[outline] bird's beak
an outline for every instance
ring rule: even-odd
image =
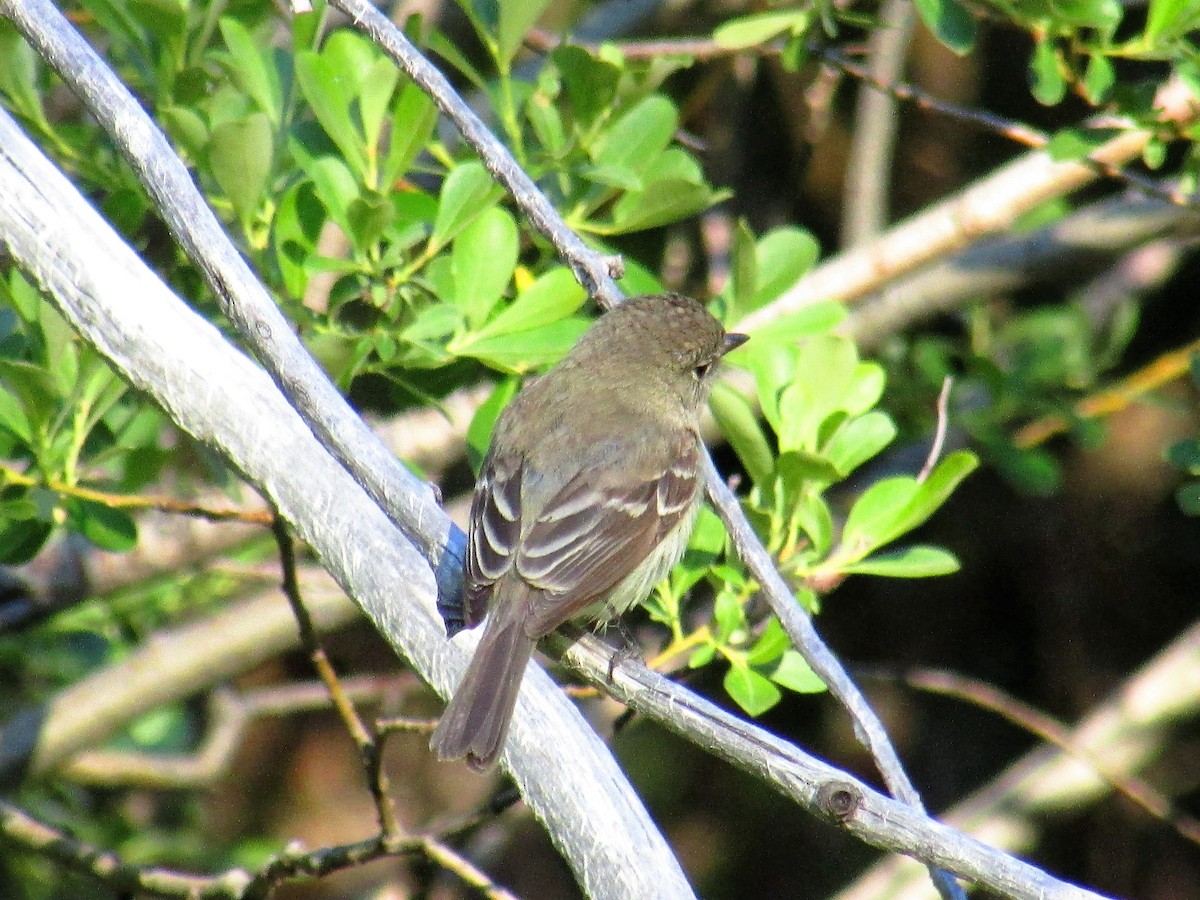
[[[749,335],[738,333],[726,333],[723,340],[721,351],[722,356],[738,348],[749,340]]]

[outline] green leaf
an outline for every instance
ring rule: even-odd
[[[468,337],[468,342],[538,328],[570,316],[582,306],[586,299],[586,294],[570,270],[564,267],[555,267],[541,276],[519,294],[513,302],[478,331]]]
[[[770,680],[794,692],[805,694],[820,693],[826,691],[826,685],[796,650],[785,650],[778,663],[770,673]]]
[[[920,487],[915,478],[907,476],[898,476],[876,482],[859,497],[852,507],[845,523],[841,542],[845,552],[855,559],[861,558],[888,541],[889,537],[900,532],[899,523],[904,520],[907,508],[914,502]]]
[[[353,174],[361,183],[366,184],[369,165],[364,136],[350,113],[356,87],[353,73],[341,70],[330,60],[315,52],[301,52],[295,59],[297,81],[317,120],[326,134],[338,148]]]
[[[53,530],[52,524],[44,520],[31,518],[19,520],[13,520],[4,515],[7,504],[0,507],[0,562],[9,565],[20,565],[28,562],[36,556],[49,538]]]
[[[209,142],[210,133],[207,125],[203,118],[191,108],[170,105],[158,108],[158,115],[165,125],[172,140],[188,154],[197,157],[203,153]]]
[[[331,217],[348,234],[354,234],[354,227],[349,217],[350,206],[359,196],[359,183],[340,156],[322,156],[306,164],[305,169],[312,180],[313,191]]]
[[[599,59],[580,47],[568,44],[561,44],[550,54],[561,75],[565,91],[576,120],[585,128],[591,126],[596,119],[611,110],[621,76],[621,68],[608,61]]]
[[[572,317],[538,328],[466,341],[449,349],[457,355],[473,357],[503,372],[519,373],[548,366],[559,361],[574,345],[591,324],[587,319]]]
[[[782,697],[781,692],[770,680],[752,669],[742,666],[732,665],[724,677],[723,684],[730,697],[749,715],[758,716],[766,712],[777,704]]]
[[[1111,61],[1105,56],[1099,53],[1090,54],[1082,84],[1088,100],[1094,105],[1098,106],[1108,102],[1116,82],[1115,69]]]
[[[751,309],[756,309],[775,300],[794,284],[813,267],[819,256],[819,244],[810,232],[795,227],[783,227],[771,231],[760,239],[756,249],[757,275]],[[841,308],[842,304],[830,304]]]
[[[841,566],[840,571],[849,574],[861,574],[905,578],[921,578],[951,574],[960,570],[960,565],[956,557],[942,548],[926,545],[915,545],[895,552],[874,555],[857,562]]]
[[[474,88],[482,94],[487,95],[489,88],[488,81],[472,63],[456,44],[439,31],[435,29],[429,32],[426,38],[428,48],[449,63],[472,84]]]
[[[863,463],[877,455],[896,437],[897,429],[890,417],[880,411],[872,411],[849,421],[838,430],[822,451],[843,478],[851,473]]]
[[[492,207],[481,214],[454,239],[451,255],[451,263],[455,289],[454,302],[462,310],[469,328],[478,329],[502,295],[512,278],[518,257],[519,239],[517,226],[511,215],[502,208]]]
[[[796,521],[811,543],[813,552],[820,557],[826,555],[833,543],[833,519],[831,510],[819,491],[804,491],[801,495],[800,501],[794,512]]]
[[[387,190],[393,188],[396,182],[411,166],[432,135],[437,121],[437,110],[432,100],[413,84],[406,84],[396,95],[392,107],[392,120],[387,154],[381,176],[380,189]]]
[[[605,224],[591,226],[593,230],[602,234],[621,234],[645,230],[684,219],[719,201],[724,195],[715,193],[706,185],[686,181],[669,179],[654,182],[641,192],[627,194],[614,205],[611,221]]]
[[[466,445],[468,453],[468,460],[474,473],[478,474],[490,443],[493,428],[501,412],[518,392],[520,385],[520,380],[516,378],[507,378],[498,383],[487,399],[479,406],[468,427],[466,434]]]
[[[715,636],[720,643],[729,643],[737,632],[743,629],[745,625],[744,609],[738,597],[731,590],[721,590],[714,601],[713,612],[713,619],[715,626]]]
[[[676,107],[665,97],[656,94],[647,97],[630,109],[608,128],[592,148],[593,161],[600,165],[629,169],[636,173],[644,173],[670,143],[678,126]]]
[[[840,480],[840,474],[830,461],[822,456],[800,450],[789,450],[780,453],[776,461],[776,471],[789,493],[794,496],[798,494],[804,482],[827,484]]]
[[[1030,61],[1029,70],[1030,90],[1039,103],[1048,106],[1058,105],[1066,96],[1067,84],[1059,54],[1054,42],[1048,38],[1037,42]]]
[[[1055,162],[1082,160],[1102,145],[1123,133],[1123,129],[1113,128],[1094,128],[1090,129],[1074,128],[1061,129],[1054,135],[1044,149]]]
[[[24,321],[30,323],[39,322],[43,301],[40,293],[24,276],[15,266],[10,273],[6,293],[8,299]]]
[[[431,242],[433,247],[442,247],[486,209],[495,204],[501,195],[501,190],[480,163],[473,161],[456,166],[448,175],[442,187]]]
[[[786,32],[798,34],[807,30],[810,15],[807,9],[792,8],[759,13],[730,20],[717,27],[713,33],[713,40],[718,46],[730,49],[741,49],[759,45]]]
[[[723,521],[713,510],[706,506],[702,506],[699,512],[689,540],[688,548],[690,552],[699,552],[715,558],[721,553],[725,546],[727,536]]]
[[[287,292],[292,297],[302,297],[307,287],[309,274],[305,264],[315,253],[320,231],[325,221],[325,214],[311,181],[299,180],[286,190],[277,205],[271,235],[276,261]]]
[[[776,618],[772,617],[768,621],[763,631],[746,655],[746,661],[750,666],[761,667],[777,662],[790,646],[790,641],[786,633]]]
[[[462,324],[461,312],[453,305],[448,303],[438,303],[422,310],[401,333],[401,337],[406,341],[419,342],[447,338],[455,332]]]
[[[248,227],[257,212],[270,175],[273,156],[273,129],[267,114],[255,111],[243,119],[226,121],[215,127],[211,133],[208,151],[210,167],[217,182],[230,201],[238,218],[244,227]]]
[[[1200,475],[1200,440],[1192,438],[1174,443],[1168,448],[1165,455],[1168,461],[1173,465],[1184,470],[1191,475]]]
[[[267,115],[274,127],[279,127],[283,116],[283,97],[278,71],[267,63],[262,52],[249,32],[237,19],[223,16],[219,21],[219,28],[230,56],[230,72],[236,84],[253,100],[259,111]]]
[[[540,91],[534,91],[525,105],[525,114],[544,150],[551,158],[558,159],[564,155],[568,147],[568,142],[563,120],[556,105],[550,97]]]
[[[4,385],[0,384],[0,428],[7,429],[27,444],[32,443],[33,435],[31,424],[27,416],[24,405],[18,397],[9,391]]]
[[[688,663],[688,667],[692,669],[697,669],[709,664],[715,659],[716,651],[716,647],[710,643],[699,647],[689,656]]]
[[[549,0],[498,0],[499,16],[496,38],[499,60],[502,69],[506,70],[513,57],[520,48],[526,34],[536,22],[548,4]]]
[[[967,8],[956,0],[914,0],[919,15],[930,31],[934,33],[941,42],[959,56],[964,56],[973,49],[976,37],[976,26],[975,19]]]
[[[389,111],[393,94],[399,81],[400,72],[389,58],[381,57],[375,60],[360,86],[357,108],[362,126],[368,154],[374,155]],[[370,185],[374,187],[386,187],[378,183]]]
[[[851,415],[861,415],[876,406],[882,397],[886,382],[886,375],[881,365],[870,361],[861,361],[855,368],[851,381],[839,406]]]
[[[784,387],[790,383],[796,370],[799,352],[795,345],[771,342],[756,346],[755,338],[746,344],[744,350],[736,351],[738,364],[747,369],[754,375],[760,406],[765,417],[777,434],[781,428],[780,395]],[[742,352],[752,347],[754,352]]]
[[[113,508],[91,501],[71,498],[66,503],[72,525],[87,539],[102,549],[114,552],[127,552],[137,544],[137,530],[133,519],[122,510]]]
[[[1053,454],[1043,448],[1017,448],[1001,442],[989,442],[987,446],[989,458],[1003,477],[1020,490],[1036,496],[1048,496],[1056,492],[1061,485],[1062,479],[1061,467]]]
[[[856,349],[848,339],[834,335],[822,335],[804,342],[791,381],[781,392],[779,402],[781,424],[778,429],[780,450],[804,450],[815,453],[820,451],[821,425],[833,414],[845,409],[845,401],[858,373],[859,362]]]
[[[889,541],[920,526],[946,501],[957,486],[979,466],[978,458],[969,451],[954,451],[940,461],[924,482],[920,483],[916,494],[896,525],[896,531],[886,538]]]
[[[13,110],[44,128],[50,128],[44,112],[38,81],[38,71],[41,64],[40,59],[8,19],[0,19],[0,91],[6,95]]]
[[[1177,503],[1184,514],[1190,516],[1200,516],[1200,481],[1192,481],[1177,488],[1175,495]]]
[[[736,321],[754,308],[753,302],[758,278],[758,264],[754,236],[744,219],[739,219],[736,224],[733,242],[731,275],[729,286],[730,307],[727,318],[731,321]]]
[[[358,250],[365,253],[367,249],[377,242],[395,219],[395,209],[390,199],[376,191],[361,187],[358,195],[350,202],[346,212],[346,219],[350,229],[349,236]]]
[[[760,347],[766,347],[768,342],[785,342],[793,345],[807,338],[827,334],[843,322],[848,314],[844,304],[830,301],[807,306],[795,312],[775,317],[772,321],[751,331],[753,340],[734,352],[739,355],[753,353]]]
[[[765,485],[774,471],[774,459],[770,444],[758,422],[758,418],[749,402],[735,390],[722,382],[717,382],[711,391],[709,405],[722,433],[736,453],[754,484]]]
[[[1152,46],[1158,44],[1160,40],[1180,37],[1200,26],[1200,3],[1195,0],[1150,0],[1149,8],[1144,35],[1145,41]]]

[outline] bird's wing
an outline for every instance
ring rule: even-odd
[[[464,620],[467,627],[473,627],[484,619],[493,584],[512,567],[514,550],[520,538],[521,526],[521,490],[523,475],[523,461],[518,457],[489,457],[485,462],[474,493],[469,522],[464,584]]]
[[[606,469],[583,469],[546,503],[517,549],[516,570],[523,580],[539,590],[525,631],[535,638],[547,633],[599,600],[644,561],[664,537],[690,513],[697,495],[699,443],[694,433],[684,433],[664,447],[668,451],[657,465],[648,466],[638,478]]]

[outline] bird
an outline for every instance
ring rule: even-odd
[[[718,360],[747,340],[747,336],[729,332],[695,299],[674,293],[632,297],[600,316],[561,361],[541,377],[529,381],[499,416],[477,479],[470,513],[464,576],[464,620],[468,629],[485,622],[482,636],[467,669],[431,737],[430,747],[438,760],[464,759],[477,772],[490,769],[503,749],[521,681],[537,641],[565,623],[606,623],[644,598],[681,558],[702,502],[702,444],[698,423]]]

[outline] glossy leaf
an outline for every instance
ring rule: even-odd
[[[1062,64],[1053,40],[1043,39],[1036,44],[1029,66],[1030,89],[1036,99],[1043,105],[1055,106],[1065,98],[1067,86]]]
[[[496,34],[497,51],[503,68],[506,68],[522,45],[524,37],[537,21],[548,4],[549,0],[496,0],[499,12]]]
[[[916,8],[922,20],[944,45],[961,57],[974,49],[977,29],[974,18],[968,9],[957,0],[915,0]]]
[[[758,417],[748,401],[740,393],[719,381],[714,386],[710,395],[709,405],[723,435],[737,454],[753,483],[760,485],[766,484],[774,469],[774,462],[772,448],[758,421]]]
[[[582,48],[569,44],[562,44],[553,51],[551,57],[561,74],[564,89],[575,119],[584,127],[590,127],[594,121],[612,108],[622,70],[612,63],[594,56]]]
[[[551,365],[561,359],[579,339],[590,323],[587,319],[571,317],[538,328],[468,340],[450,348],[457,355],[473,357],[501,371],[521,373]]]
[[[397,92],[391,108],[392,119],[387,152],[381,175],[380,188],[386,190],[394,187],[396,181],[410,169],[419,154],[431,138],[437,121],[437,110],[432,100],[411,82]]]
[[[455,288],[454,301],[464,315],[469,328],[478,329],[502,295],[512,278],[519,250],[519,236],[517,226],[511,215],[504,208],[492,207],[481,214],[454,239],[451,255],[451,264]]]
[[[770,678],[773,682],[797,693],[805,694],[820,693],[826,691],[826,685],[797,651],[788,649],[783,653],[778,663],[770,672]]]
[[[594,230],[604,234],[617,234],[635,232],[671,223],[691,216],[718,201],[719,197],[705,185],[679,180],[659,180],[640,192],[624,196],[615,204],[611,221],[608,225],[594,226]]]
[[[724,688],[731,698],[749,715],[758,716],[766,712],[777,704],[782,697],[781,692],[769,679],[748,667],[733,665],[726,674],[723,681]]]
[[[785,33],[791,32],[800,33],[807,29],[810,14],[806,8],[790,8],[759,13],[730,20],[717,27],[713,33],[713,41],[719,46],[730,49],[741,49],[759,45]]]
[[[896,437],[897,429],[890,417],[880,411],[872,411],[850,420],[833,436],[824,449],[824,454],[843,477],[849,475],[863,463],[877,455]]]
[[[556,267],[540,277],[531,285],[520,293],[514,301],[481,329],[474,333],[469,340],[475,340],[537,328],[564,319],[577,311],[586,300],[586,293],[568,268]]]
[[[668,99],[659,95],[651,95],[642,100],[616,120],[604,133],[594,146],[593,159],[598,165],[629,169],[636,173],[643,173],[668,146],[678,126],[677,109]]]
[[[750,311],[777,299],[813,267],[819,255],[819,244],[810,232],[794,227],[784,227],[773,230],[762,237],[756,247],[757,274]]]
[[[956,557],[942,548],[926,545],[916,545],[890,553],[874,555],[857,562],[841,566],[841,571],[850,574],[861,574],[902,578],[921,578],[951,574],[960,570],[960,565]]]
[[[442,187],[431,240],[433,246],[440,247],[447,243],[486,209],[495,204],[501,196],[501,191],[480,163],[472,161],[455,167],[448,175]]]
[[[71,499],[66,504],[70,514],[72,524],[82,535],[99,548],[113,552],[127,552],[137,545],[137,528],[131,517],[124,511],[91,501]]]
[[[842,545],[846,552],[857,558],[886,543],[891,536],[900,532],[899,524],[906,518],[908,507],[914,502],[920,487],[914,478],[907,476],[898,476],[879,481],[870,486],[855,502],[850,511],[843,530]]]

